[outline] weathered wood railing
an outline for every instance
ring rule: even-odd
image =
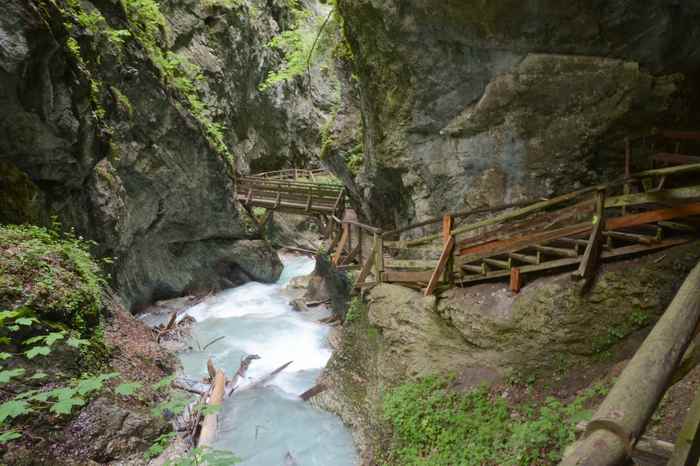
[[[424,288],[425,294],[432,294],[440,284],[463,284],[501,277],[510,277],[513,291],[519,291],[523,274],[568,266],[579,265],[574,278],[590,279],[599,260],[663,248],[686,241],[686,237],[663,238],[663,228],[693,230],[694,226],[675,223],[669,221],[700,214],[700,185],[696,185],[697,178],[686,176],[700,172],[700,163],[648,170],[628,175],[614,182],[586,188],[549,199],[476,210],[451,213],[388,232],[374,231],[376,249],[366,258],[356,285],[364,287],[371,269],[376,282],[396,282]],[[442,232],[413,239],[392,241],[388,239],[412,230],[442,223]],[[432,247],[439,257],[430,259],[395,259],[392,255]],[[677,184],[667,187],[670,176],[678,178]]]
[[[325,169],[306,169],[292,168],[260,173],[254,175],[255,178],[287,180],[309,180],[313,182],[325,180],[333,178],[333,175]]]

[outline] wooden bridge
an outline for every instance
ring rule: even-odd
[[[599,262],[657,250],[684,243],[698,236],[700,209],[700,158],[679,153],[680,143],[670,150],[653,153],[650,158],[654,168],[630,174],[631,143],[627,140],[625,154],[625,174],[618,180],[547,199],[468,211],[454,212],[388,232],[359,222],[351,209],[346,209],[345,189],[338,185],[307,180],[328,178],[320,171],[313,174],[290,170],[242,178],[238,180],[237,197],[246,210],[255,207],[320,217],[331,240],[332,259],[338,268],[359,270],[354,287],[361,288],[384,282],[395,283],[422,289],[427,296],[445,288],[504,278],[509,279],[511,291],[519,292],[524,276],[568,267],[576,269],[573,275],[576,279],[591,280]],[[700,133],[662,132],[666,139],[700,141]],[[425,230],[438,230],[433,234],[419,236]]]

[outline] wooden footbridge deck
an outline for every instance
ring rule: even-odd
[[[651,159],[657,168],[636,173],[629,173],[630,150],[627,144],[625,175],[616,181],[583,189],[548,199],[483,209],[451,213],[392,231],[386,231],[358,222],[351,209],[346,209],[345,191],[342,187],[331,184],[258,176],[239,179],[237,198],[246,207],[254,206],[293,213],[317,216],[323,220],[331,241],[332,260],[339,268],[360,270],[354,287],[361,288],[383,282],[396,283],[422,289],[427,296],[441,289],[501,278],[509,278],[511,291],[518,292],[523,283],[523,275],[539,273],[567,267],[574,268],[573,278],[590,281],[600,261],[616,259],[682,244],[698,237],[700,216],[700,159],[680,154],[667,152],[657,153]],[[672,132],[674,138],[700,140],[700,134]],[[438,233],[410,239],[401,239],[430,228]]]

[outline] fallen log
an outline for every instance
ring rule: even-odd
[[[210,382],[211,381],[213,381],[216,375],[216,369],[214,365],[211,357],[209,357],[207,361],[207,370]]]
[[[577,442],[561,462],[559,466],[611,466],[619,464],[631,455],[634,447],[661,399],[685,350],[693,337],[696,326],[700,320],[700,262],[690,273],[667,309],[621,374],[618,380],[593,417],[582,440]]]
[[[215,411],[204,416],[202,423],[198,441],[197,443],[198,447],[211,446],[215,441],[217,434],[218,415]],[[225,380],[225,376],[222,370],[218,369],[215,375],[212,392],[206,405],[213,407],[219,406],[222,404],[224,396]]]

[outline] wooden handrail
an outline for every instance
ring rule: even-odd
[[[456,218],[461,218],[479,213],[488,213],[515,207],[526,206],[516,211],[511,212],[473,224],[455,228],[451,233],[455,235],[486,226],[504,222],[527,214],[569,201],[590,193],[623,185],[632,181],[655,176],[663,176],[700,171],[700,164],[693,164],[648,170],[631,174],[629,177],[623,177],[612,182],[585,188],[547,200],[535,201],[528,201],[488,208],[457,212],[449,214]],[[420,227],[438,223],[442,221],[442,217],[438,217],[384,233],[384,237]],[[440,232],[404,242],[405,246],[417,246],[433,242],[442,237]]]

